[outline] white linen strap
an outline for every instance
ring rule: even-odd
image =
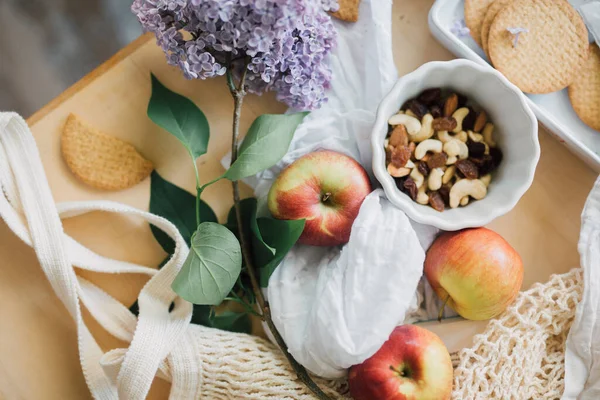
[[[192,313],[192,305],[176,296],[170,286],[187,255],[188,248],[175,226],[163,218],[117,203],[102,201],[63,203],[55,206],[35,142],[24,120],[15,113],[0,113],[0,183],[2,190],[0,197],[0,216],[20,239],[34,248],[41,266],[53,289],[77,324],[80,359],[86,381],[95,399],[144,399],[156,374],[179,382],[184,382],[190,393],[199,393],[199,374],[184,375],[184,380],[172,378],[167,357],[183,357],[192,345],[187,331]],[[103,211],[141,217],[166,232],[176,243],[175,253],[160,271],[147,267],[103,257],[89,250],[64,233],[60,219],[88,213],[94,211]],[[75,274],[74,267],[104,273],[129,273],[144,274],[151,277],[140,293],[138,301],[140,311],[137,320],[126,307],[96,286]],[[82,319],[79,300],[89,309],[93,317],[112,335],[131,344],[128,349],[116,349],[104,355]],[[174,308],[168,311],[173,302]]]

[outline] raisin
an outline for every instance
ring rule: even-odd
[[[404,125],[397,125],[392,132],[389,139],[389,145],[394,147],[401,146],[408,146],[408,134],[406,129]]]
[[[442,152],[443,153],[435,153],[431,155],[427,161],[427,166],[428,164],[429,169],[440,168],[445,166],[448,158],[447,154]]]
[[[419,162],[417,167],[419,172],[425,177],[426,177],[429,175],[430,169],[427,162]]]
[[[473,130],[473,129],[475,125],[477,115],[475,111],[470,107],[469,108],[469,112],[463,120],[462,129],[463,131]]]
[[[445,204],[445,205],[449,206],[450,198],[450,191],[451,187],[449,184],[445,184],[437,191],[438,193],[441,197]]]
[[[429,205],[437,211],[440,212],[444,211],[445,207],[445,202],[441,194],[437,191],[432,191],[434,192],[429,193]]]
[[[469,155],[475,158],[478,158],[484,155],[486,147],[483,143],[479,142],[475,142],[469,141],[467,145],[469,151]]]
[[[404,182],[410,177],[406,176],[405,177],[395,178],[394,179],[396,185],[399,190],[404,191]]]
[[[401,146],[397,147],[393,147],[391,157],[391,162],[394,167],[399,168],[404,167],[410,158],[411,156],[411,149],[407,146]]]
[[[439,100],[441,96],[441,89],[439,88],[432,88],[424,91],[417,97],[418,101],[419,101],[426,105],[429,105]]]
[[[498,148],[490,148],[490,155],[492,159],[493,169],[497,168],[499,166],[503,159],[503,155],[502,151]]]
[[[430,113],[433,117],[434,118],[438,118],[442,117],[442,110],[440,106],[438,105],[434,105],[430,106]]]
[[[477,166],[472,162],[467,159],[468,160],[459,160],[455,163],[457,170],[461,172],[467,179],[477,179],[479,176],[479,171]]]
[[[416,200],[418,193],[418,188],[416,182],[410,177],[405,180],[403,185],[404,191],[406,194],[410,196],[413,201],[417,201]]]
[[[458,103],[457,101],[458,108],[462,108],[462,107],[466,106],[466,105],[468,101],[468,97],[459,93],[457,93],[457,97]]]
[[[409,109],[410,108],[410,104],[415,100],[411,98],[411,99],[406,100],[402,105],[400,109],[401,110],[405,111]]]
[[[480,176],[481,175],[485,175],[492,171],[494,168],[494,166],[491,155],[484,155],[481,157],[473,158],[469,158],[470,161],[478,167]]]
[[[454,118],[450,117],[444,117],[440,118],[433,119],[432,126],[435,131],[451,131],[456,128],[457,124],[457,122]]]
[[[428,113],[428,108],[422,103],[416,100],[411,100],[408,104],[408,108],[414,113],[416,117],[420,120]]]

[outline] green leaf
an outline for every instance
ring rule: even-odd
[[[297,127],[308,113],[305,112],[291,114],[273,115],[266,114],[259,116],[252,124],[239,150],[239,154],[237,159],[225,173],[225,177],[232,181],[239,180],[254,175],[259,172],[271,167],[277,163],[287,152],[294,133]]]
[[[275,254],[270,256],[267,251],[256,252],[254,256],[254,261],[259,267],[259,282],[262,287],[268,287],[268,282],[270,277],[282,260],[299,238],[303,231],[305,224],[305,220],[280,220],[269,218],[258,218],[257,223],[258,230],[261,235],[261,239],[264,245],[275,250]],[[259,236],[255,234],[256,240]],[[262,246],[257,244],[259,248]]]
[[[248,198],[241,201],[242,216],[245,236],[250,242],[252,246],[252,256],[255,267],[259,270],[259,282],[262,287],[267,287],[269,278],[281,261],[297,241],[301,234],[304,228],[305,220],[280,220],[269,218],[257,218],[257,202],[255,198]],[[229,211],[227,227],[237,234],[237,224],[234,207]]]
[[[211,325],[215,328],[232,332],[245,333],[251,333],[252,327],[252,323],[250,318],[248,314],[229,311],[226,311],[218,315],[213,315],[211,319]]]
[[[205,305],[199,305],[193,304],[193,311],[191,321],[192,324],[202,325],[203,326],[212,327],[211,317],[212,311],[212,307]]]
[[[204,113],[190,100],[166,88],[152,73],[151,77],[152,83],[152,93],[150,101],[148,105],[147,114],[152,121],[175,136],[187,149],[193,160],[206,153],[210,134],[209,125]]]
[[[175,225],[189,246],[193,232],[196,230],[196,197],[183,189],[176,186],[164,179],[155,171],[153,171],[151,177],[150,212],[154,214],[165,218]],[[151,229],[154,236],[159,243],[168,254],[173,254],[175,245],[173,240],[163,231],[155,226],[151,225]],[[200,217],[202,222],[217,222],[217,218],[211,207],[200,199]]]
[[[250,228],[252,219],[256,219],[257,199],[251,197],[240,200],[240,206],[244,231],[244,237],[250,240]],[[238,237],[238,227],[236,215],[234,206],[232,206],[228,214],[226,226],[230,230]]]
[[[235,235],[224,226],[211,222],[203,222],[199,226],[197,231],[192,236],[190,252],[179,273],[172,284],[173,290],[183,298],[195,304],[210,305],[219,305],[232,289],[241,271],[242,258],[240,245]]]

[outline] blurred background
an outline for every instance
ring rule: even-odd
[[[131,0],[0,0],[0,111],[16,111],[25,117],[29,116],[142,33],[140,25],[130,11]]]

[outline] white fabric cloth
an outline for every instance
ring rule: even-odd
[[[387,200],[380,190],[367,197],[354,226],[349,244],[342,249],[296,246],[279,266],[270,280],[267,293],[272,309],[273,320],[285,340],[291,354],[311,372],[329,379],[344,376],[348,367],[362,362],[374,354],[387,339],[395,326],[404,322],[428,318],[428,312],[437,308],[437,297],[426,282],[419,284],[422,274],[424,254],[438,231],[434,228],[413,223]],[[365,0],[360,3],[359,21],[353,24],[335,21],[338,32],[338,45],[332,57],[333,79],[328,102],[322,108],[311,113],[297,130],[286,156],[274,167],[248,180],[259,200],[259,213],[266,214],[266,198],[271,185],[282,169],[304,154],[320,149],[334,150],[350,155],[371,172],[370,134],[378,104],[398,79],[392,53],[391,20],[391,0]],[[455,315],[450,309],[446,315]],[[421,304],[429,305],[419,310]]]
[[[584,274],[584,288],[582,300],[577,307],[576,315],[567,340],[565,360],[565,390],[563,400],[595,400],[600,398],[600,179],[598,179],[586,203],[582,216],[582,225],[578,249],[581,257],[581,264]]]

